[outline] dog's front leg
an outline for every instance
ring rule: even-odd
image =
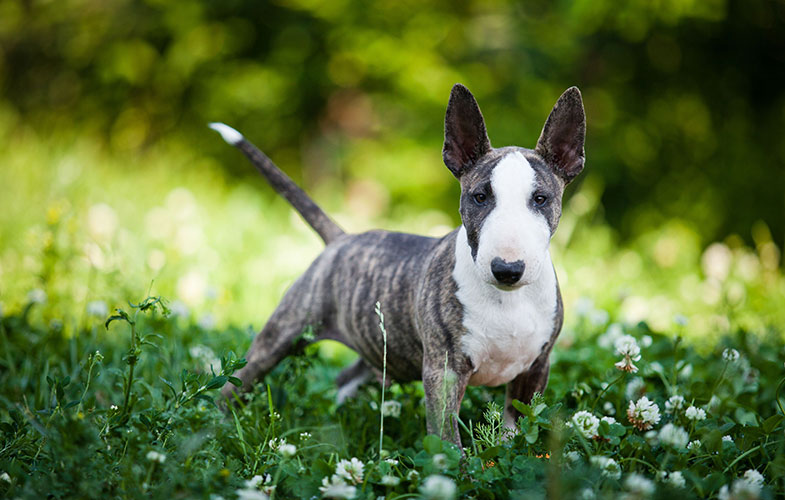
[[[423,370],[422,377],[426,403],[426,417],[428,433],[437,435],[444,439],[452,442],[461,447],[461,443],[457,418],[462,400],[471,374],[471,364],[459,350],[454,356],[455,350],[441,350],[435,349],[433,353],[426,349],[423,364]]]
[[[546,387],[548,381],[550,364],[549,360],[550,350],[548,347],[535,361],[527,371],[520,374],[507,384],[504,415],[505,425],[508,429],[517,430],[517,420],[522,414],[512,406],[512,400],[518,400],[525,404],[529,404],[535,392],[543,393]]]

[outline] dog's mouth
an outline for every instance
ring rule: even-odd
[[[522,280],[512,285],[504,284],[494,280],[490,284],[501,291],[514,291],[519,289],[525,286],[530,284],[530,281]]]

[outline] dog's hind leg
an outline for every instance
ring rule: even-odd
[[[373,370],[362,358],[358,358],[355,362],[343,370],[337,377],[336,382],[338,386],[338,390],[336,398],[337,403],[340,405],[346,400],[355,396],[360,386],[361,386],[372,378],[373,374]]]
[[[285,357],[303,344],[297,340],[309,325],[318,328],[323,326],[329,330],[330,324],[324,325],[326,318],[324,312],[327,308],[323,300],[319,300],[318,285],[311,277],[310,273],[306,273],[294,283],[263,328],[255,337],[245,356],[247,365],[233,375],[242,381],[242,387],[236,387],[227,382],[221,390],[222,395],[229,400],[233,399],[232,393],[246,393],[252,389],[254,382],[261,379],[268,373]]]
[[[297,322],[291,321],[284,312],[279,313],[280,307],[268,321],[262,330],[255,336],[250,347],[245,356],[247,365],[233,374],[242,381],[242,387],[236,387],[228,382],[222,389],[222,395],[231,399],[232,392],[245,393],[252,389],[254,382],[262,378],[296,347],[296,340],[307,325]]]

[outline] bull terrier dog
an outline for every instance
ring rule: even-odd
[[[549,374],[549,356],[563,323],[563,304],[548,246],[559,222],[564,187],[580,173],[584,164],[585,115],[580,92],[575,86],[565,91],[554,105],[534,149],[512,146],[492,148],[478,103],[466,86],[455,84],[446,109],[443,162],[461,184],[460,227],[441,238],[378,230],[348,235],[260,150],[229,126],[219,123],[210,124],[228,143],[240,149],[279,194],[285,197],[325,242],[326,248],[287,292],[246,353],[247,365],[236,373],[245,392],[291,352],[305,327],[313,327],[317,340],[336,339],[360,354],[359,359],[338,376],[339,399],[346,397],[383,367],[384,341],[373,306],[378,300],[384,313],[387,339],[386,370],[398,382],[422,379],[425,394],[427,431],[460,446],[457,416],[467,385],[497,386],[506,383],[505,424],[513,429],[519,415],[511,401],[530,402],[534,393],[545,390]],[[228,384],[221,390],[224,397],[233,399],[234,385]]]

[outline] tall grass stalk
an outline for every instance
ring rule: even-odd
[[[383,372],[381,388],[380,422],[379,453],[380,460],[382,457],[383,446],[384,414],[385,393],[386,381],[386,367],[387,345],[387,334],[384,322],[384,316],[381,310],[380,303],[377,301],[375,305],[375,311],[380,320],[379,327],[383,336]]]
[[[87,360],[88,370],[87,380],[82,395],[79,400],[79,404],[78,411],[82,413],[84,401],[87,396],[88,390],[90,386],[92,379],[92,375],[95,365],[103,360],[103,356],[97,349],[94,353],[90,353]]]

